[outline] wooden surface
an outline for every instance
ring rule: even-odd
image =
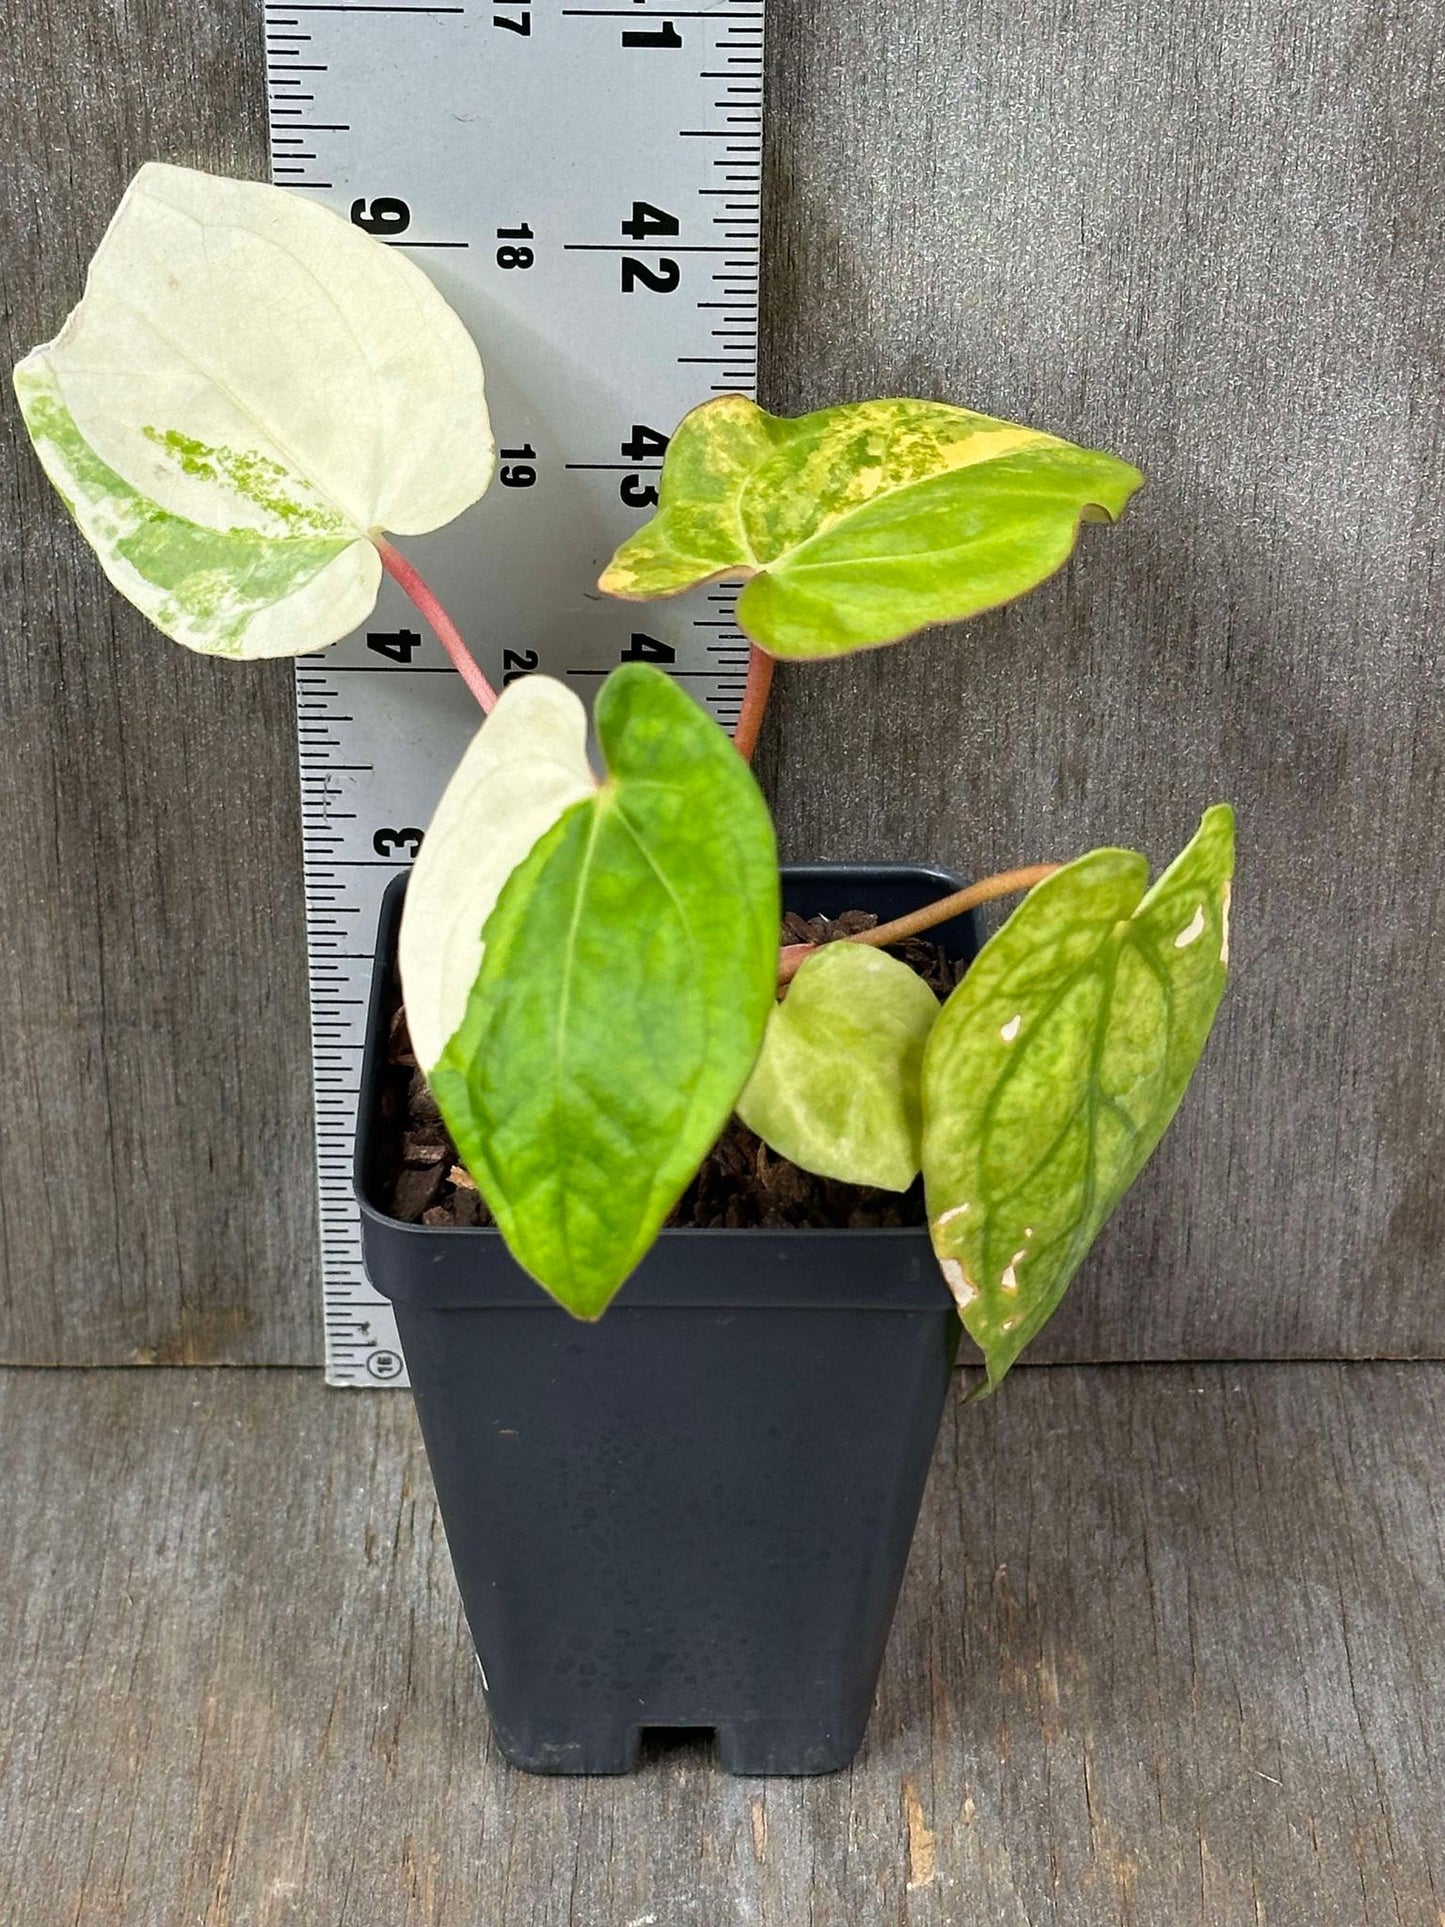
[[[1161,1152],[1033,1357],[1298,1356],[1445,1353],[1445,953],[1443,572],[1439,570],[1445,161],[1439,78],[1445,17],[1426,0],[1374,8],[1352,0],[1092,0],[1019,11],[993,0],[895,0],[888,7],[782,0],[774,15],[767,399],[786,413],[853,396],[900,390],[959,400],[1127,455],[1151,478],[1119,530],[1086,529],[1075,567],[1009,613],[834,667],[780,670],[767,762],[788,854],[929,856],[977,874],[1120,842],[1167,859],[1220,797],[1241,812],[1232,992],[1198,1086]]]
[[[11,1678],[0,1704],[0,1922],[15,1927],[788,1927],[1261,1927],[1439,1927],[1445,1884],[1445,1520],[1445,1366],[1257,1366],[1022,1370],[989,1406],[955,1405],[945,1425],[870,1733],[852,1773],[811,1781],[738,1781],[717,1774],[702,1743],[656,1745],[628,1780],[546,1781],[514,1773],[494,1754],[408,1399],[324,1392],[314,1373],[0,1373],[0,1606]]]
[[[1200,0],[1196,5],[1047,4],[1026,18],[997,0],[771,0],[765,399],[785,410],[891,388],[957,398],[1119,450],[1151,471],[1151,484],[1118,532],[1087,530],[1079,565],[1012,613],[857,662],[782,673],[764,757],[789,855],[932,856],[977,871],[1126,840],[1165,858],[1219,795],[1242,809],[1236,986],[1198,1091],[1038,1355],[1122,1357],[1420,1354],[1445,1351],[1445,975],[1438,582],[1441,168],[1437,90],[1445,26],[1426,0]],[[317,1343],[296,792],[286,667],[226,668],[170,648],[114,599],[28,459],[7,445],[0,497],[8,632],[0,663],[5,742],[0,761],[0,1127],[5,1145],[0,1357],[27,1361],[309,1361]],[[264,167],[259,19],[254,0],[73,6],[36,0],[11,23],[0,262],[12,346],[49,335],[77,294],[83,265],[127,176],[148,155],[255,173]]]
[[[12,827],[0,840],[0,1135],[4,1142],[4,1198],[0,1221],[0,1358],[47,1362],[313,1359],[319,1345],[299,816],[289,665],[227,666],[172,646],[110,590],[27,450],[16,452],[17,418],[7,379],[0,505],[7,641],[0,653],[0,818]],[[132,171],[150,156],[255,175],[267,164],[256,10],[224,0],[184,7],[148,0],[107,7],[34,0],[8,21],[4,194],[0,209],[5,361],[52,334],[78,295],[86,263]]]

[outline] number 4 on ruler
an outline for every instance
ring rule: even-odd
[[[684,45],[682,35],[671,20],[664,20],[656,30],[624,30],[622,34],[622,47],[627,48],[647,48],[680,49]]]

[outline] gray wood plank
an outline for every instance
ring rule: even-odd
[[[409,1399],[324,1393],[314,1374],[293,1372],[0,1373],[0,1609],[14,1681],[0,1714],[0,1921],[26,1927],[325,1924],[329,1927],[799,1927],[950,1927],[962,1920],[1036,1927],[1310,1922],[1310,1927],[1437,1927],[1445,1883],[1445,1518],[1445,1367],[1256,1366],[1021,1370],[989,1405],[955,1404],[945,1426],[868,1741],[852,1772],[816,1781],[739,1781],[716,1774],[701,1744],[655,1748],[636,1777],[552,1782],[513,1773],[493,1754]]]
[[[1129,455],[1152,477],[1118,531],[1087,530],[1076,566],[1011,612],[837,666],[783,669],[764,752],[788,854],[930,857],[978,874],[1120,841],[1167,859],[1220,796],[1241,810],[1234,986],[1200,1086],[1036,1357],[1439,1355],[1445,1346],[1445,871],[1439,849],[1445,723],[1439,533],[1445,160],[1438,79],[1445,25],[1429,0],[1202,0],[1187,6],[1053,0],[1041,7],[787,0],[773,9],[765,399],[786,413],[875,392],[952,398]]]
[[[1,654],[0,865],[0,1130],[5,1146],[0,1228],[0,1358],[40,1362],[313,1360],[319,1342],[298,798],[288,665],[233,666],[201,659],[167,643],[111,591],[21,442],[11,404],[0,454],[0,517],[15,536],[0,549],[0,583],[13,623]],[[108,9],[35,0],[9,22],[0,257],[5,363],[54,331],[78,295],[86,263],[131,172],[149,157],[256,175],[266,167],[259,17],[251,0],[214,0],[184,10],[147,0]]]
[[[1012,613],[860,661],[783,674],[765,762],[790,855],[930,855],[976,871],[1119,839],[1167,856],[1215,795],[1243,810],[1236,987],[1199,1092],[1038,1352],[1063,1357],[1439,1354],[1445,1345],[1445,1059],[1442,925],[1440,591],[1430,563],[1440,485],[1438,268],[1445,199],[1434,84],[1445,28],[1423,0],[1374,9],[1361,0],[1204,0],[1191,8],[1048,4],[1026,23],[995,0],[858,8],[837,0],[773,0],[765,398],[786,410],[889,388],[955,397],[1126,451],[1154,478],[1123,529],[1089,532],[1078,565]],[[13,439],[12,410],[0,459],[0,511],[19,534],[0,559],[16,630],[0,658],[0,808],[13,831],[0,841],[0,1119],[7,1159],[0,1229],[0,1357],[30,1361],[307,1360],[317,1337],[292,723],[283,665],[230,673],[163,645],[112,597]],[[152,153],[255,173],[265,165],[255,0],[212,0],[181,15],[150,0],[102,12],[37,0],[12,27],[0,258],[11,347],[53,329],[125,177]]]

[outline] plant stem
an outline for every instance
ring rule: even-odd
[[[997,874],[944,897],[909,915],[878,925],[846,940],[874,947],[891,947],[983,904],[1015,893],[1026,892],[1062,867],[1052,862],[1023,867]],[[778,978],[781,985],[790,981],[817,946],[807,943],[784,946],[780,952]]]
[[[371,535],[386,572],[392,576],[430,626],[469,690],[477,700],[485,714],[490,714],[497,701],[497,696],[444,607],[413,565],[377,531]]]
[[[758,739],[772,684],[775,659],[756,644],[751,644],[744,696],[734,735],[734,745],[746,761],[751,761]]]

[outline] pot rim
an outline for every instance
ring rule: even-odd
[[[684,1298],[689,1305],[758,1303],[775,1308],[818,1304],[816,1289],[793,1292],[774,1272],[777,1261],[805,1247],[819,1254],[844,1247],[875,1248],[881,1261],[888,1249],[916,1275],[904,1289],[905,1301],[921,1291],[925,1302],[952,1301],[933,1262],[926,1221],[915,1225],[851,1227],[664,1227],[654,1250],[734,1255],[758,1279],[757,1295],[734,1279],[724,1297],[700,1278]],[[378,1123],[372,1098],[385,1046],[383,1015],[394,958],[396,929],[409,873],[402,872],[390,882],[383,897],[371,983],[353,1157],[353,1192],[367,1229],[394,1250],[411,1249],[407,1265],[426,1266],[426,1253],[460,1255],[470,1244],[477,1256],[505,1245],[497,1226],[430,1226],[396,1219],[370,1196]],[[961,878],[937,864],[897,861],[796,863],[779,866],[783,882],[866,890],[870,883],[938,884],[941,894],[963,887]],[[554,1302],[513,1262],[520,1291],[494,1283],[483,1294],[490,1305],[556,1310]],[[966,956],[978,947],[974,918],[966,915],[939,926]],[[609,1313],[663,1302],[634,1272],[626,1294],[615,1301]],[[478,1300],[448,1291],[427,1301],[438,1308],[448,1300],[458,1308]],[[846,1289],[835,1302],[838,1309],[861,1302]],[[675,1285],[667,1290],[666,1302],[678,1304]],[[869,1293],[868,1304],[885,1308]]]

